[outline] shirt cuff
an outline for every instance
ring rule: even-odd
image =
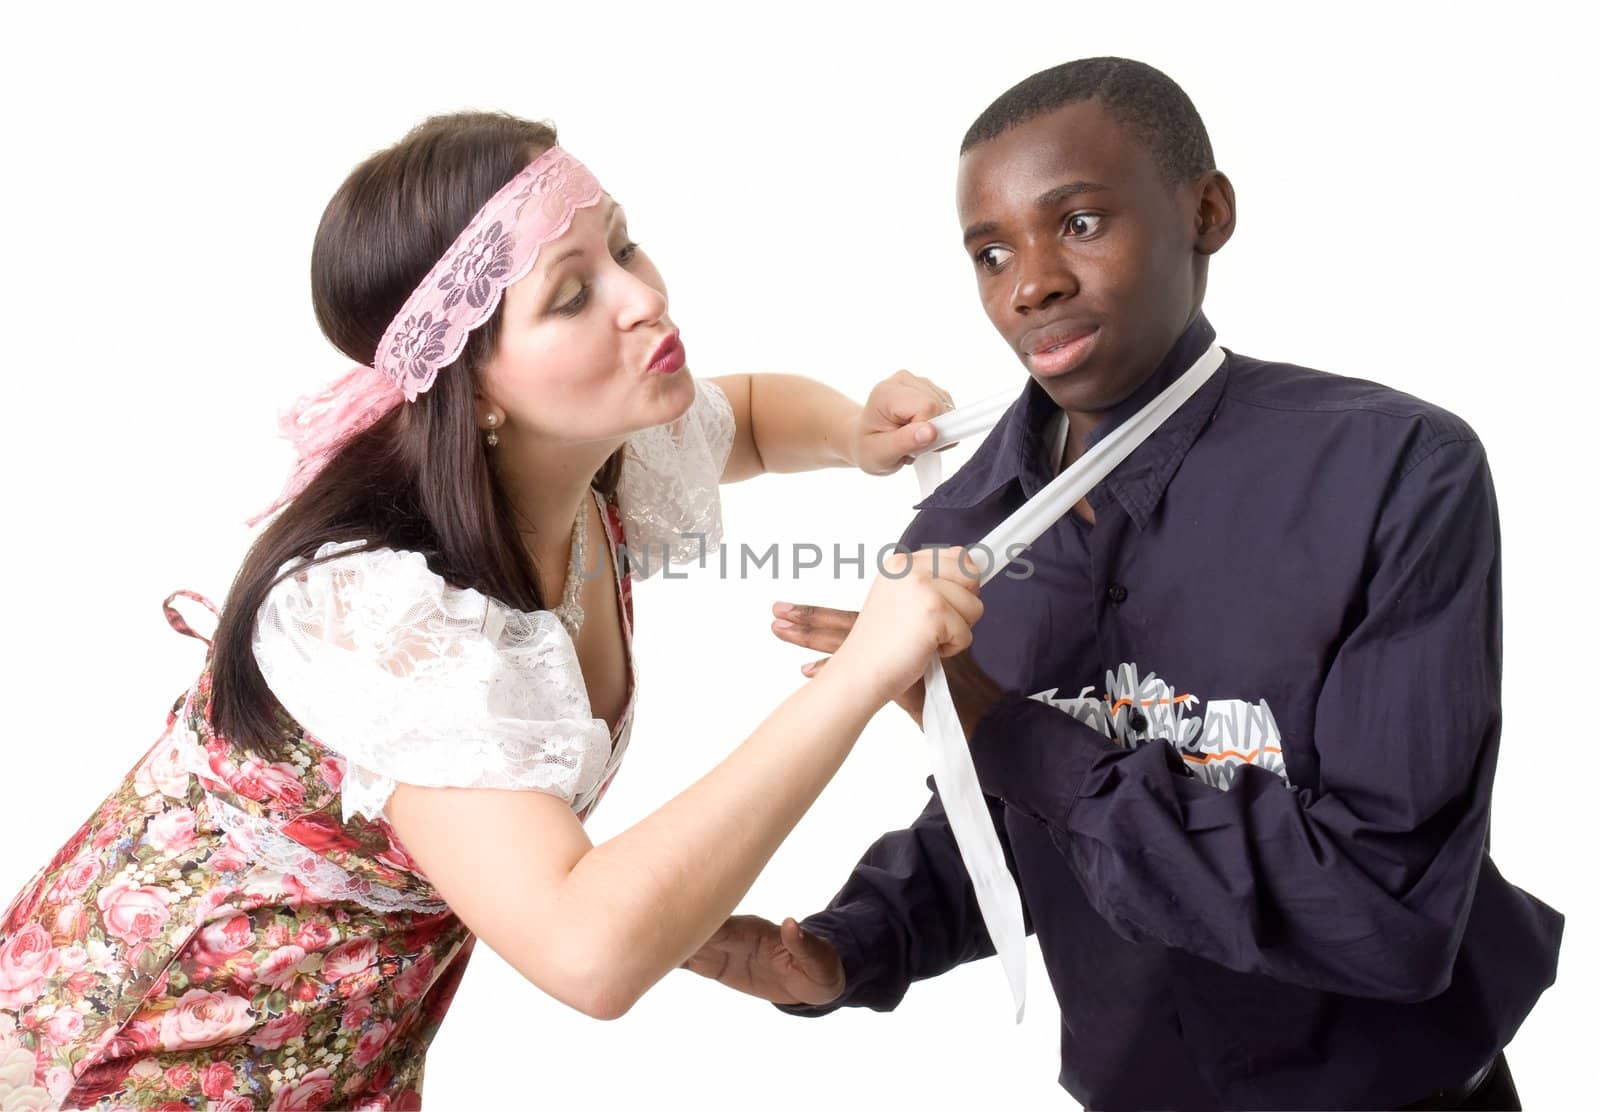
[[[1025,696],[1012,696],[994,705],[979,723],[969,744],[980,785],[986,794],[999,798],[1008,808],[1052,825],[1063,826],[1088,772],[1098,759],[1119,751],[1111,741],[1055,707]]]
[[[845,978],[845,989],[834,1001],[823,1005],[776,1005],[781,1012],[802,1017],[821,1017],[843,1007],[867,1007],[877,1011],[890,1011],[897,1006],[909,986],[904,978],[894,976],[891,966],[884,960],[885,955],[899,953],[899,944],[891,939],[879,937],[892,929],[880,910],[862,904],[848,904],[822,911],[801,921],[802,929],[830,943],[840,958]]]

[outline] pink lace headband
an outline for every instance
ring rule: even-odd
[[[477,213],[410,296],[388,326],[378,346],[372,366],[357,365],[328,387],[303,397],[279,418],[280,434],[294,446],[298,459],[282,492],[272,504],[247,522],[254,526],[299,494],[342,446],[404,401],[411,401],[431,387],[439,372],[458,358],[471,332],[491,316],[505,288],[529,274],[543,246],[564,235],[578,210],[598,203],[604,191],[586,167],[559,147],[551,147],[511,179]]]

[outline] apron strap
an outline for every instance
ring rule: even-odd
[[[200,640],[209,648],[212,644],[212,639],[197,632],[176,609],[173,604],[177,598],[182,597],[199,603],[207,609],[212,615],[220,620],[220,614],[216,606],[209,600],[199,593],[184,589],[180,589],[167,596],[162,605],[165,618],[171,627],[179,633]]]

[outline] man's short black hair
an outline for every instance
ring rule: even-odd
[[[962,141],[961,154],[1021,124],[1071,103],[1092,99],[1099,101],[1115,120],[1132,131],[1150,151],[1164,177],[1171,183],[1187,182],[1216,167],[1207,131],[1194,105],[1177,83],[1153,66],[1125,58],[1099,57],[1075,60],[1035,73],[1001,95],[975,120]]]

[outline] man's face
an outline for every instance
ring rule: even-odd
[[[958,177],[958,211],[985,311],[1033,376],[1064,411],[1088,414],[1104,411],[1122,401],[1148,377],[1197,311],[1204,288],[1203,258],[1198,252],[1200,184],[1168,185],[1144,144],[1091,99],[1062,107],[970,149],[961,159]]]

